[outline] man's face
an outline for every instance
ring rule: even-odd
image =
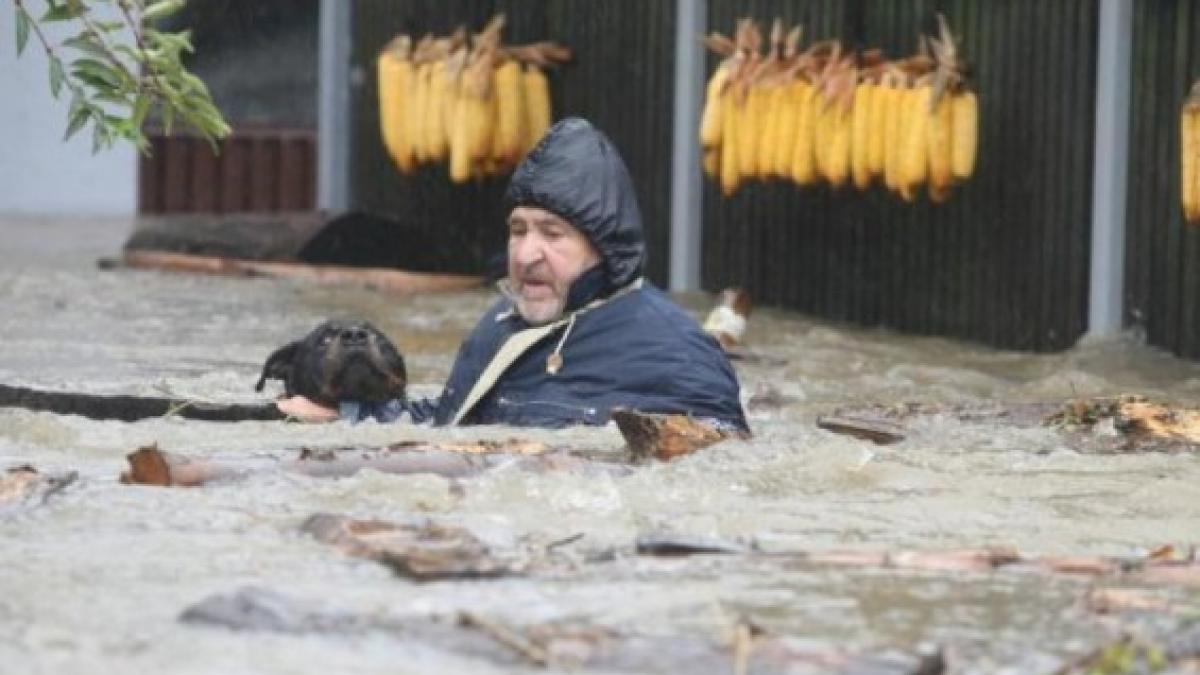
[[[509,217],[508,272],[516,298],[517,310],[528,323],[535,325],[545,324],[560,317],[565,307],[569,287],[580,275],[601,261],[598,253],[583,233],[555,214],[542,208],[522,206],[514,208]]]

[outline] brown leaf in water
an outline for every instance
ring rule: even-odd
[[[159,449],[157,443],[145,446],[126,456],[130,466],[130,470],[121,474],[120,481],[126,484],[136,484],[162,486],[168,486],[172,485],[171,471],[164,455]]]

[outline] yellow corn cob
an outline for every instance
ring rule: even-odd
[[[971,177],[976,159],[978,136],[978,109],[976,95],[968,90],[962,90],[952,96],[953,139],[952,143],[952,174],[958,181]]]
[[[907,126],[902,140],[901,157],[901,187],[914,189],[925,182],[928,172],[928,132],[930,116],[930,102],[932,94],[932,87],[926,83],[908,91],[906,96]]]
[[[731,89],[727,89],[726,94],[721,99],[722,109],[720,115],[722,122],[722,132],[720,148],[720,174],[722,193],[727,197],[732,196],[737,190],[740,184],[739,158],[740,154],[738,146],[741,141],[739,137],[738,112],[736,98]]]
[[[894,110],[888,108],[892,100],[892,88],[881,83],[874,86],[870,100],[870,105],[868,140],[869,144],[868,157],[868,167],[873,176],[883,176],[885,168],[886,150],[889,140],[887,135],[889,128],[889,118],[894,117]]]
[[[887,88],[887,127],[885,149],[884,172],[886,186],[893,191],[899,191],[902,177],[901,164],[901,149],[907,127],[908,109],[906,102],[908,90],[902,87],[898,82],[892,87]]]
[[[472,98],[467,90],[467,77],[460,77],[457,86],[458,92],[455,97],[456,105],[451,119],[450,140],[450,161],[449,172],[453,182],[462,183],[470,179],[472,166],[470,129],[468,108],[470,108]]]
[[[743,178],[757,177],[758,169],[758,141],[763,128],[764,116],[764,99],[762,90],[758,87],[751,87],[738,110],[739,127],[737,132],[739,136],[738,151],[738,170]]]
[[[795,142],[791,157],[790,174],[793,181],[799,185],[807,185],[813,183],[817,176],[815,162],[816,123],[819,112],[819,95],[816,89],[810,85],[801,101],[797,116],[797,123],[795,135]]]
[[[528,64],[523,74],[523,80],[526,105],[528,138],[528,150],[540,140],[550,126],[552,115],[548,84],[545,73],[536,65]]]
[[[428,104],[430,89],[430,76],[432,69],[432,62],[426,62],[416,65],[414,94],[411,106],[412,110],[413,148],[414,154],[418,163],[423,163],[429,160],[430,139],[428,129]]]
[[[825,159],[823,169],[823,173],[827,181],[834,187],[841,187],[849,179],[850,169],[853,119],[851,111],[846,110],[840,101],[833,101],[828,108]]]
[[[526,115],[524,110],[523,91],[521,84],[521,66],[517,61],[509,59],[495,70],[495,81],[497,108],[496,131],[496,141],[493,156],[502,161],[515,162],[523,153],[523,143],[525,136],[521,128],[526,122]]]
[[[778,121],[778,141],[772,150],[773,156],[773,174],[788,179],[791,175],[791,163],[796,137],[796,129],[798,125],[801,102],[806,94],[807,83],[801,80],[797,80],[784,86],[784,95]]]
[[[931,197],[936,196],[945,199],[953,183],[952,165],[953,155],[953,105],[951,96],[946,92],[928,117],[928,176]]]
[[[759,177],[764,179],[776,175],[775,161],[775,149],[778,145],[782,134],[781,126],[786,96],[786,87],[776,84],[768,88],[764,94],[765,100],[764,107],[765,111],[763,128],[758,142],[757,159],[757,172]]]
[[[865,82],[859,84],[856,88],[853,106],[851,129],[851,170],[855,186],[863,191],[869,186],[871,178],[870,156],[871,148],[870,139],[872,115],[874,108],[875,85]]]
[[[483,160],[492,156],[492,149],[495,127],[495,101],[494,72],[488,60],[483,58],[469,68],[466,75],[468,87],[464,90],[467,95],[467,112],[468,136],[470,157],[477,164]]]
[[[385,49],[377,58],[377,74],[378,80],[380,125],[385,147],[398,168],[406,174],[412,171],[411,145],[405,125],[406,119],[405,106],[411,79],[411,63],[408,59]]]
[[[1190,102],[1185,104],[1181,112],[1180,141],[1181,154],[1180,185],[1181,202],[1185,220],[1189,223],[1195,223],[1200,220],[1200,178],[1198,174],[1200,158],[1200,105]]]
[[[832,124],[832,105],[818,90],[814,90],[811,113],[813,117],[813,149],[814,171],[817,177],[829,180],[826,173],[829,158]]]
[[[721,99],[725,94],[727,82],[731,71],[731,66],[726,63],[722,63],[713,74],[706,87],[706,95],[701,120],[699,137],[702,146],[706,148],[714,148],[720,145],[723,125],[721,115],[722,108]]]
[[[446,64],[444,60],[438,60],[431,65],[429,77],[430,77],[425,113],[426,154],[431,161],[442,161],[446,158],[448,146],[447,137],[447,121],[444,116],[444,111],[448,85]]]

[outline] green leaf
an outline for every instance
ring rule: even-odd
[[[72,71],[75,76],[93,86],[102,89],[108,88],[118,90],[125,84],[127,79],[124,73],[107,63],[95,59],[81,58],[75,60],[72,64]]]
[[[50,79],[50,84],[51,92],[54,98],[58,97],[60,91],[65,78],[62,63],[60,59],[56,57],[51,57],[49,69]]]
[[[130,123],[135,129],[140,130],[144,124],[146,116],[147,116],[151,107],[151,101],[148,96],[142,95],[136,98],[130,118]]]
[[[143,23],[150,23],[175,13],[184,7],[185,4],[184,0],[160,0],[148,6],[144,11],[142,15],[142,19]]]
[[[45,14],[39,20],[43,23],[66,21],[78,18],[86,11],[82,4],[69,2],[65,4],[57,5],[51,3]]]
[[[65,141],[69,139],[84,126],[90,117],[91,113],[90,109],[82,103],[81,99],[77,97],[72,102],[68,115],[68,126],[63,140]]]
[[[92,153],[96,154],[111,144],[107,128],[102,124],[100,120],[96,120],[93,126],[93,142]]]
[[[22,53],[28,40],[30,28],[29,17],[23,9],[19,7],[16,10],[16,43],[18,58]]]
[[[63,41],[63,45],[69,47],[98,58],[105,59],[109,57],[98,37],[89,32],[85,31],[79,35]]]

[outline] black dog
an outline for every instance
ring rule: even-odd
[[[283,379],[286,396],[301,395],[325,406],[334,407],[342,400],[377,402],[404,397],[407,379],[404,361],[400,353],[385,335],[370,323],[363,321],[331,321],[318,325],[304,338],[279,348],[267,360],[254,390],[261,392],[267,379]]]

